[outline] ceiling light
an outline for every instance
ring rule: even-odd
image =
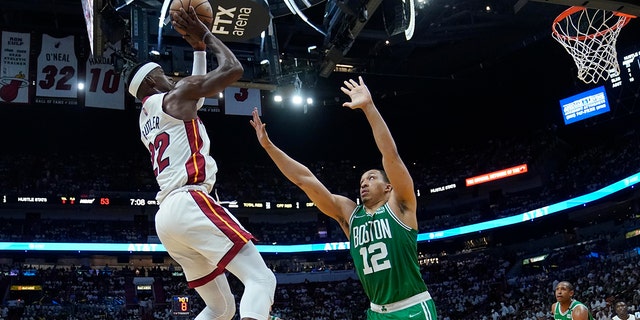
[[[301,105],[303,100],[299,93],[295,93],[291,98],[291,102],[295,105]]]

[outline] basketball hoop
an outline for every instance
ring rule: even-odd
[[[587,83],[596,83],[602,79],[607,80],[610,76],[618,75],[620,71],[617,58],[616,43],[620,31],[634,16],[617,12],[576,6],[572,6],[560,14],[554,21],[552,27],[552,37],[560,43],[573,58],[578,70],[578,78]]]

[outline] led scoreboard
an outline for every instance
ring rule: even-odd
[[[640,72],[638,72],[640,69],[640,59],[637,58],[640,56],[640,50],[629,54],[623,57],[622,63],[623,67],[623,72],[626,71],[628,78],[628,82],[635,82],[635,74],[638,74],[640,77]]]
[[[50,204],[55,204],[69,206],[148,206],[157,206],[157,202],[154,198],[154,196],[142,197],[110,196],[112,195],[96,196],[72,195],[56,196],[20,195],[0,194],[0,205],[5,204],[35,204],[39,205]]]
[[[623,86],[626,84],[630,84],[635,82],[637,77],[640,77],[640,50],[636,50],[637,48],[632,49],[622,49],[617,51],[620,52],[618,59],[620,66],[620,73],[615,72],[611,74],[610,83],[612,88],[615,88]]]
[[[0,208],[4,206],[37,206],[52,205],[74,207],[80,206],[89,207],[135,207],[158,206],[158,202],[155,198],[155,193],[146,195],[133,193],[129,196],[125,195],[100,194],[92,195],[75,195],[45,196],[29,194],[20,195],[16,194],[4,194],[0,193]],[[232,200],[230,201],[219,201],[220,204],[228,208],[239,209],[296,210],[315,207],[314,202],[295,202],[287,201],[271,202],[241,201]]]
[[[172,297],[172,308],[171,308],[173,317],[174,316],[187,316],[191,315],[191,309],[190,300],[189,296],[185,295],[176,295]]]

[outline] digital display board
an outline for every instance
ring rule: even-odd
[[[437,231],[420,233],[417,238],[417,242],[431,241],[498,228],[520,223],[527,223],[546,216],[593,202],[623,190],[633,187],[640,182],[640,172],[634,174],[595,191],[525,212],[484,222]],[[47,251],[92,252],[99,251],[136,253],[141,252],[167,252],[162,244],[138,243],[72,243],[50,242],[0,242],[0,252],[7,251]],[[279,245],[275,244],[263,245],[255,245],[260,253],[289,253],[312,252],[324,252],[346,250],[350,250],[350,242],[336,242],[290,245]],[[176,299],[177,302],[185,302],[185,300]]]
[[[157,206],[157,201],[150,197],[124,197],[102,196],[95,196],[69,195],[55,196],[23,195],[18,195],[0,194],[0,204],[26,204],[49,205],[53,204],[69,206],[153,206]]]
[[[152,196],[146,196],[134,195],[130,197],[124,196],[100,195],[93,196],[75,195],[45,196],[25,194],[26,195],[4,194],[0,194],[0,207],[3,205],[39,205],[88,206],[132,206],[136,207],[151,206],[158,206],[157,200]],[[258,202],[254,201],[240,201],[233,200],[229,201],[219,201],[219,204],[231,209],[258,209],[262,210],[281,209],[294,210],[314,208],[315,206],[314,202],[301,202],[279,201],[275,202],[265,201]]]
[[[640,77],[640,51],[633,49],[630,50],[623,49],[619,50],[618,61],[620,65],[620,72],[611,75],[609,81],[612,88],[616,88],[634,83],[636,77]]]
[[[508,168],[484,174],[468,178],[465,181],[467,187],[487,182],[505,178],[516,175],[523,174],[528,172],[528,168],[527,164],[523,164]]]
[[[189,316],[191,313],[191,309],[190,300],[189,296],[185,295],[176,295],[172,297],[172,303],[171,307],[172,315],[175,316]]]
[[[564,122],[566,125],[608,112],[610,111],[610,106],[607,98],[606,91],[604,86],[600,86],[595,88],[560,100],[560,104]]]

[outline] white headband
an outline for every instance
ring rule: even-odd
[[[154,62],[148,62],[138,69],[131,81],[128,91],[132,96],[136,97],[137,92],[144,79],[151,71],[160,66],[160,65]]]

